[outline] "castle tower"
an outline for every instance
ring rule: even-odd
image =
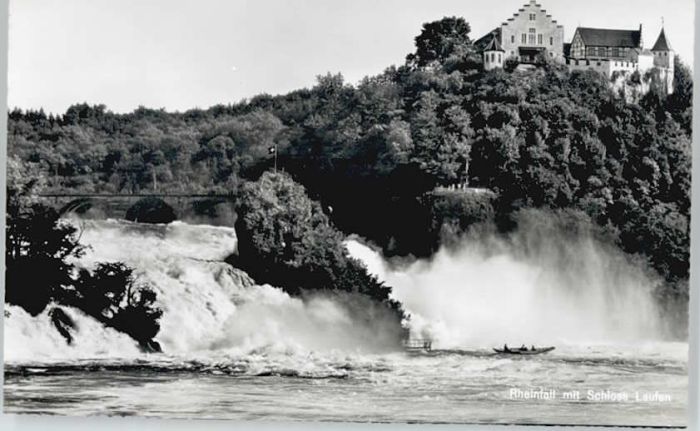
[[[495,35],[494,35],[490,43],[484,48],[483,53],[484,69],[488,71],[498,68],[503,68],[503,64],[505,59],[505,51],[502,47]]]
[[[655,66],[662,68],[673,68],[674,63],[674,59],[675,53],[671,47],[666,37],[664,28],[662,28],[661,32],[655,44],[652,49],[655,57]]]
[[[673,91],[674,67],[675,53],[666,37],[663,26],[659,36],[651,51],[654,56],[654,66],[660,70],[661,77],[665,80],[667,91],[670,95]]]

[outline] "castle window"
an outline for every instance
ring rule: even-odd
[[[523,33],[522,35],[521,42],[522,44],[526,44],[527,42],[527,34]]]
[[[529,17],[530,21],[535,21],[536,19],[536,14],[530,14]]]
[[[491,62],[494,62],[495,60],[495,54],[493,53],[491,53]]]
[[[502,62],[502,56],[499,52],[498,57],[498,61],[499,63]]]
[[[586,60],[586,65],[589,66],[590,66],[590,60]]]
[[[536,43],[536,29],[534,28],[530,28],[529,31],[528,40],[528,44],[533,45]]]
[[[606,48],[602,47],[599,47],[598,50],[598,56],[601,57],[606,57]]]
[[[515,41],[515,35],[511,35],[511,43],[513,43],[514,45]]]
[[[618,47],[613,47],[612,50],[612,57],[619,57],[620,55],[620,51]]]
[[[542,34],[538,34],[538,44],[541,45],[543,44],[543,36]]]
[[[550,37],[550,46],[554,45],[553,44],[553,37]]]

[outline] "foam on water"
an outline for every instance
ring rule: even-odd
[[[613,247],[602,243],[587,235],[564,235],[553,226],[537,222],[535,226],[524,225],[508,237],[495,234],[466,237],[456,249],[441,249],[433,258],[417,260],[409,264],[393,265],[384,259],[379,252],[355,240],[346,242],[350,254],[365,263],[368,269],[393,288],[393,296],[403,303],[411,315],[410,326],[414,337],[433,339],[436,346],[444,348],[464,348],[504,344],[572,345],[606,344],[639,345],[664,339],[668,331],[652,293],[660,281]]]
[[[47,310],[36,317],[32,317],[20,307],[5,305],[4,346],[5,360],[11,362],[48,362],[58,360],[75,360],[83,358],[105,359],[111,357],[115,352],[119,352],[119,357],[129,357],[133,358],[139,356],[139,350],[131,338],[112,329],[106,328],[95,320],[74,309],[66,308],[67,313],[75,323],[80,336],[75,338],[73,344],[69,346],[53,325]]]
[[[466,239],[458,250],[440,250],[432,259],[415,261],[400,267],[391,266],[379,253],[353,239],[346,242],[350,254],[363,261],[370,271],[395,289],[393,295],[404,304],[411,317],[409,324],[414,337],[431,337],[436,348],[487,350],[502,343],[583,346],[593,345],[640,346],[663,339],[664,327],[651,292],[657,282],[617,251],[588,237],[562,237],[553,231],[530,229],[505,237],[492,235]],[[345,298],[316,297],[301,301],[270,285],[257,286],[243,273],[222,261],[236,249],[236,234],[233,228],[177,223],[156,226],[111,220],[103,221],[76,221],[81,229],[81,241],[90,247],[77,264],[89,268],[103,261],[121,261],[135,268],[139,279],[154,286],[163,312],[158,340],[167,354],[180,360],[209,358],[230,359],[252,354],[297,356],[303,360],[310,353],[383,353],[395,349],[395,334],[385,331],[381,321],[358,318],[354,310],[365,310],[372,305]],[[52,326],[47,312],[34,319],[17,307],[6,307],[10,317],[5,320],[5,351],[8,362],[144,357],[127,336],[103,327],[77,310],[65,309],[78,324],[73,345],[69,346]]]
[[[81,221],[82,242],[92,247],[77,265],[91,267],[97,262],[122,261],[135,268],[139,277],[154,286],[164,313],[157,338],[167,354],[143,354],[129,337],[104,327],[75,309],[63,308],[77,324],[73,344],[68,346],[52,324],[47,311],[33,318],[18,307],[5,306],[5,411],[14,413],[95,414],[128,414],[197,418],[343,420],[426,422],[532,422],[532,415],[548,423],[590,422],[591,411],[577,403],[561,402],[546,409],[518,401],[494,412],[509,387],[551,387],[561,390],[618,388],[629,391],[659,388],[673,395],[674,405],[641,410],[631,405],[595,406],[596,418],[605,407],[610,423],[684,424],[687,393],[687,343],[657,342],[659,321],[648,291],[655,282],[618,254],[591,240],[559,241],[552,235],[540,235],[542,242],[519,237],[467,239],[457,252],[440,251],[435,258],[395,267],[360,242],[348,242],[349,251],[394,288],[394,294],[412,313],[410,324],[414,334],[435,337],[435,346],[455,349],[411,355],[391,348],[391,337],[377,319],[358,318],[356,311],[370,305],[345,298],[314,297],[302,302],[271,286],[259,286],[222,261],[237,247],[234,229],[177,223],[167,226],[148,226],[119,221]],[[546,355],[523,358],[494,356],[489,348],[502,342],[556,344],[557,349]]]
[[[91,268],[98,262],[121,261],[134,268],[139,279],[152,285],[158,296],[158,306],[162,308],[161,329],[156,339],[167,354],[179,357],[209,357],[255,353],[281,354],[298,353],[302,358],[311,351],[380,352],[393,349],[392,334],[381,330],[383,322],[357,318],[355,310],[366,310],[373,305],[354,298],[311,297],[304,301],[291,297],[280,289],[268,285],[258,286],[244,273],[222,261],[236,249],[236,236],[233,228],[175,223],[168,225],[145,225],[114,220],[100,221],[77,221],[81,231],[81,242],[89,246],[87,253],[76,262],[79,266]],[[122,334],[104,328],[92,319],[75,310],[66,309],[78,322],[75,336],[76,342],[69,346],[52,326],[47,312],[34,319],[17,307],[8,307],[10,317],[6,319],[5,354],[8,362],[45,361],[61,362],[68,360],[95,358],[126,358],[138,355],[135,343]]]

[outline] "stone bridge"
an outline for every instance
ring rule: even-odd
[[[124,218],[127,210],[138,201],[144,198],[160,198],[174,209],[178,219],[184,220],[202,218],[206,221],[215,223],[218,218],[229,218],[234,214],[233,205],[235,199],[233,195],[191,194],[122,194],[100,193],[46,193],[40,195],[47,203],[63,213],[77,213],[92,218]]]

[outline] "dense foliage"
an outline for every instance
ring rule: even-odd
[[[429,238],[431,244],[438,244],[449,247],[461,245],[464,233],[474,226],[484,227],[486,223],[495,220],[495,212],[494,203],[496,196],[487,190],[469,193],[465,193],[460,189],[454,190],[438,190],[426,194],[423,200],[425,207],[429,209],[428,215],[430,223],[426,234]]]
[[[6,247],[5,302],[19,306],[35,316],[41,313],[51,304],[75,306],[103,323],[127,334],[139,342],[141,346],[150,350],[160,350],[152,340],[159,330],[158,321],[162,313],[155,305],[156,294],[149,286],[135,283],[132,269],[120,263],[100,263],[92,273],[86,269],[78,270],[74,263],[75,258],[82,256],[85,248],[80,244],[77,227],[62,219],[57,211],[43,203],[38,195],[44,182],[41,174],[36,172],[33,166],[12,158],[8,162]],[[59,308],[54,307],[49,311],[52,321],[60,333],[71,343],[72,320]]]
[[[157,297],[155,291],[148,285],[137,282],[133,273],[133,269],[120,262],[115,263],[99,263],[92,272],[84,269],[80,271],[80,275],[73,291],[70,292],[68,302],[104,324],[127,334],[137,341],[143,347],[149,350],[160,350],[157,344],[152,340],[160,330],[159,320],[163,312],[155,305]]]
[[[6,269],[5,275],[6,285],[6,302],[23,307],[28,312],[33,315],[38,315],[52,302],[61,297],[66,287],[73,284],[72,274],[73,268],[68,259],[82,256],[83,247],[79,244],[75,226],[61,222],[58,212],[52,208],[42,204],[37,197],[37,192],[42,188],[42,177],[32,172],[30,167],[15,159],[8,159],[7,180]]]
[[[256,280],[279,286],[295,296],[305,291],[341,291],[359,293],[381,302],[397,307],[389,298],[391,289],[378,281],[374,276],[370,275],[360,262],[350,257],[343,243],[345,235],[334,227],[318,203],[310,200],[302,186],[294,182],[287,174],[265,172],[258,181],[245,184],[242,188],[237,205],[238,218],[236,222],[236,229],[239,241],[237,263]]]
[[[279,167],[304,186],[311,199],[319,202],[339,230],[361,234],[382,245],[389,254],[427,255],[436,249],[432,200],[422,196],[436,187],[464,183],[494,190],[493,215],[502,229],[510,229],[518,209],[534,207],[579,209],[616,234],[620,248],[643,257],[674,286],[688,278],[692,78],[686,66],[677,58],[674,94],[668,96],[654,88],[645,96],[621,97],[607,78],[592,71],[570,72],[560,65],[545,62],[534,71],[522,72],[514,67],[482,73],[480,56],[471,41],[469,24],[457,17],[426,24],[405,64],[349,86],[340,75],[319,76],[316,86],[277,96],[262,95],[233,105],[176,113],[140,108],[130,114],[116,115],[102,106],[75,105],[60,117],[16,110],[10,113],[10,154],[41,165],[51,190],[129,192],[151,191],[236,193],[245,181],[255,181],[274,161],[268,150],[276,145]],[[468,224],[452,220],[450,231],[455,235]],[[244,185],[241,198],[249,202],[254,189]],[[325,229],[322,219],[307,218],[303,220]],[[632,86],[649,78],[639,76],[628,79]],[[292,258],[289,269],[300,265]]]

